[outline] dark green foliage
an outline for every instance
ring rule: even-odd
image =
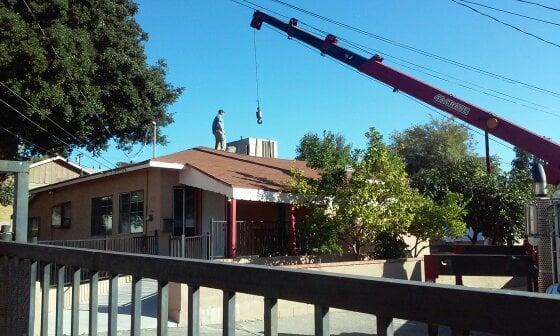
[[[299,244],[301,252],[305,254],[338,254],[342,252],[338,238],[339,234],[338,232],[339,228],[325,213],[322,209],[316,208],[300,222],[298,226]]]
[[[18,0],[4,0],[0,5],[0,80],[32,104],[34,108],[21,101],[4,87],[0,86],[1,96],[11,105],[47,129],[48,133],[40,130],[0,103],[0,124],[37,145],[26,145],[25,154],[30,156],[46,153],[37,146],[45,148],[49,154],[56,153],[64,154],[76,147],[85,147],[88,151],[98,152],[107,148],[109,139],[115,140],[120,148],[129,148],[131,144],[143,141],[154,120],[161,128],[172,122],[172,117],[166,110],[178,97],[183,89],[170,86],[165,80],[166,64],[161,60],[152,66],[147,64],[144,48],[148,36],[133,18],[139,7],[130,0],[26,0],[44,31],[45,36],[23,2]],[[0,159],[12,159],[17,157],[17,140],[3,133],[0,137]],[[72,137],[46,119],[48,117],[77,137]],[[71,145],[66,146],[53,138],[53,133]],[[166,143],[165,137],[160,135],[159,142]]]
[[[408,256],[406,251],[408,246],[401,236],[390,232],[379,232],[376,236],[374,242],[372,253],[372,257],[375,259],[393,259],[404,258]]]

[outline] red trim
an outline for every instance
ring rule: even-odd
[[[425,255],[424,258],[424,265],[425,281],[428,282],[435,282],[436,280],[439,276],[439,269],[440,257],[436,255]]]
[[[231,199],[227,202],[227,206],[228,214],[227,219],[228,249],[228,257],[233,258],[237,257],[237,204],[236,199]]]

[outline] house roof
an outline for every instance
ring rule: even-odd
[[[140,169],[151,168],[159,168],[181,170],[186,166],[190,167],[215,180],[232,187],[268,191],[274,191],[285,192],[291,169],[298,169],[303,171],[305,176],[309,178],[319,178],[318,172],[308,167],[304,161],[257,157],[220,151],[204,147],[194,148],[130,165],[96,173],[34,189],[30,192],[36,193],[115,175],[129,172]]]
[[[191,149],[160,157],[153,159],[160,162],[179,164],[184,164],[190,166],[211,177],[233,187],[255,189],[271,191],[286,191],[286,185],[290,176],[290,172],[294,169],[302,170],[305,176],[309,178],[318,178],[319,176],[316,171],[306,166],[305,161],[291,160],[257,157],[234,153],[216,150],[204,147],[198,147]]]
[[[51,162],[55,162],[55,161],[60,164],[67,167],[67,168],[75,171],[78,172],[82,171],[85,174],[92,174],[94,171],[90,169],[85,167],[81,167],[81,166],[61,156],[56,156],[36,162],[30,165],[29,168],[32,168],[40,166]]]

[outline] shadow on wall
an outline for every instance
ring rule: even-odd
[[[415,263],[412,269],[408,275],[407,271],[404,266],[408,259],[397,259],[395,260],[391,260],[383,263],[383,268],[382,277],[386,278],[401,279],[406,279],[418,281],[422,281],[421,266],[419,262]]]

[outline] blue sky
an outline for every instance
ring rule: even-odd
[[[158,154],[165,154],[201,145],[214,146],[209,124],[219,108],[226,110],[225,122],[228,141],[251,136],[278,140],[280,158],[293,158],[298,140],[306,133],[327,130],[341,133],[356,146],[364,146],[364,134],[368,127],[374,127],[381,131],[387,142],[391,133],[428,120],[441,117],[383,86],[353,72],[269,29],[256,32],[260,85],[261,107],[264,113],[264,124],[258,125],[255,120],[256,98],[253,47],[253,29],[249,27],[252,11],[228,0],[139,0],[140,11],[136,19],[149,35],[146,50],[150,64],[163,57],[168,65],[168,82],[186,88],[182,96],[170,109],[176,122],[162,130],[169,138],[168,146],[158,148]],[[492,21],[448,0],[353,1],[309,1],[287,0],[293,4],[373,33],[471,65],[555,91],[560,91],[558,61],[560,48],[546,44]],[[560,99],[486,77],[385,43],[308,16],[266,0],[251,1],[350,40],[493,90],[498,90],[546,106],[549,114],[507,102],[404,68],[391,62],[387,63],[540,134],[558,141],[557,128],[560,112]],[[560,27],[531,21],[481,8],[477,8],[552,41],[560,43]],[[479,0],[477,2],[560,23],[560,12],[549,11],[512,0],[493,1]],[[510,149],[491,142],[491,152],[501,157],[506,169],[513,156]],[[112,148],[102,156],[114,162],[129,160],[121,151]],[[483,153],[483,136],[474,134],[479,154]],[[149,145],[134,161],[146,159],[152,155]],[[539,0],[542,4],[557,5],[551,0]]]

